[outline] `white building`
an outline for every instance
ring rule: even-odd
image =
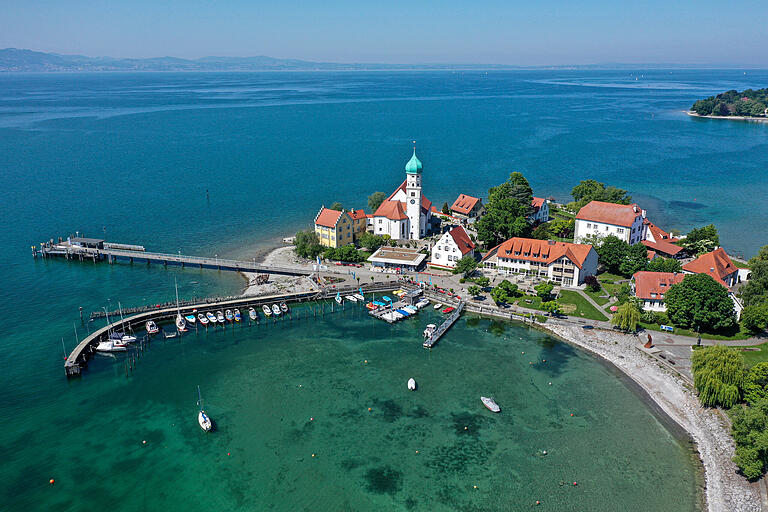
[[[529,221],[534,224],[539,224],[543,222],[547,222],[549,219],[549,209],[548,202],[543,198],[533,197],[532,200],[531,205],[535,211],[529,216]]]
[[[431,219],[431,208],[432,204],[422,193],[422,164],[416,156],[414,147],[413,155],[405,167],[406,179],[378,208],[371,218],[373,233],[377,235],[388,235],[394,239],[420,239],[426,235],[428,226]]]
[[[591,245],[522,238],[512,238],[490,250],[482,260],[482,267],[485,271],[494,272],[501,275],[512,274],[524,274],[542,277],[560,284],[565,287],[575,287],[581,285],[587,276],[596,274],[598,261],[597,253]]]
[[[646,211],[639,208],[638,204],[623,205],[596,201],[592,201],[580,209],[575,219],[575,226],[574,241],[578,243],[588,242],[590,238],[595,236],[600,238],[612,235],[632,245],[645,240],[647,227],[645,223]]]
[[[461,258],[468,255],[474,255],[475,245],[466,231],[463,227],[459,226],[443,234],[437,242],[432,248],[430,266],[448,269],[453,269]]]
[[[633,294],[642,301],[644,311],[665,312],[667,308],[665,302],[665,296],[670,287],[681,282],[684,278],[686,274],[678,273],[639,271],[633,275],[631,283]]]

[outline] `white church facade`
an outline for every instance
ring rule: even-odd
[[[413,154],[405,167],[406,179],[379,207],[372,215],[372,226],[374,235],[388,235],[393,239],[404,240],[409,239],[418,240],[426,235],[430,224],[432,203],[422,194],[422,164],[416,155],[415,148]]]

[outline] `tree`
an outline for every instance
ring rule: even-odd
[[[683,327],[693,327],[699,332],[715,332],[733,328],[736,324],[732,301],[725,287],[706,274],[693,274],[685,277],[683,281],[670,287],[666,294],[665,300],[667,307],[667,313],[671,321],[676,325]]]
[[[585,285],[588,290],[596,293],[601,290],[601,285],[597,278],[593,275],[589,275],[584,278]]]
[[[601,239],[599,245],[595,248],[598,255],[599,262],[606,267],[607,270],[612,273],[619,273],[620,265],[627,255],[629,251],[629,244],[615,236],[610,235]]]
[[[327,248],[325,251],[325,257],[331,260],[347,262],[359,262],[365,260],[364,256],[351,245],[347,245],[337,248]]]
[[[762,362],[756,364],[750,368],[746,375],[743,390],[743,395],[746,402],[754,404],[763,399],[768,398],[768,362]]]
[[[339,211],[343,211],[344,208],[343,207],[342,203],[335,201],[329,208],[329,209]]]
[[[617,310],[612,316],[612,324],[626,331],[636,331],[641,316],[641,312],[633,302],[626,302],[618,306]]]
[[[749,260],[750,272],[750,278],[740,291],[740,296],[745,305],[756,305],[761,303],[768,302],[768,246],[763,246],[759,251],[757,255]]]
[[[478,237],[489,246],[493,246],[509,238],[526,235],[530,232],[531,228],[528,217],[532,212],[532,189],[522,174],[518,172],[513,172],[506,182],[490,189],[486,206],[486,213],[476,224]]]
[[[482,288],[489,286],[490,282],[489,278],[485,276],[480,276],[473,279],[472,280],[473,282]]]
[[[550,314],[555,315],[560,313],[559,305],[556,300],[549,300],[551,301],[542,302],[541,306],[542,306],[543,310],[550,313]]]
[[[387,195],[383,192],[377,191],[370,195],[369,195],[367,199],[368,207],[371,213],[375,212],[387,197]]]
[[[549,300],[552,291],[555,285],[550,282],[543,282],[533,286],[537,293],[537,296],[544,302]]]
[[[468,292],[471,296],[476,297],[481,293],[481,289],[478,285],[473,285],[468,288]]]
[[[627,247],[625,255],[619,266],[619,273],[626,277],[630,277],[636,272],[645,269],[648,261],[647,258],[647,248],[642,244],[638,243]]]
[[[715,345],[694,351],[691,360],[695,388],[699,394],[699,400],[703,405],[712,407],[716,406],[731,407],[738,402],[741,397],[741,390],[744,380],[744,363],[741,353],[721,345]]]
[[[579,209],[592,201],[600,201],[621,204],[630,204],[631,198],[625,190],[610,186],[606,187],[605,184],[592,179],[583,180],[573,188],[571,194],[575,201],[574,209]]]
[[[757,334],[764,330],[768,327],[768,303],[761,303],[759,304],[749,305],[744,308],[741,315],[741,325],[744,331],[751,334]]]
[[[554,235],[561,238],[572,238],[574,233],[575,225],[575,219],[556,218],[548,223],[549,227],[549,231]]]
[[[645,270],[655,272],[682,272],[682,266],[679,260],[677,260],[670,258],[657,257],[647,263]]]
[[[371,252],[375,251],[382,246],[386,244],[386,239],[381,236],[378,236],[368,232],[365,232],[359,237],[358,242],[361,247],[365,247]]]
[[[495,287],[492,289],[490,294],[492,299],[496,304],[500,304],[512,302],[517,297],[521,296],[522,294],[519,290],[517,285],[511,283],[505,279]]]
[[[441,211],[443,214],[450,215],[451,213],[450,207],[449,206],[447,202],[444,202],[443,207],[442,205]]]
[[[313,259],[322,253],[325,249],[320,243],[316,233],[313,231],[299,231],[294,238],[295,252],[300,257]]]
[[[531,238],[542,240],[548,240],[552,237],[552,233],[550,229],[549,223],[542,223],[533,229],[531,234]]]
[[[464,256],[457,262],[455,267],[452,272],[455,274],[463,274],[465,278],[469,277],[476,269],[478,264],[474,257],[469,254]]]
[[[695,228],[690,231],[685,238],[681,240],[678,244],[695,254],[702,254],[714,250],[719,244],[719,236],[717,230],[713,224],[699,228]]]
[[[761,476],[768,466],[768,398],[761,398],[747,407],[736,407],[731,410],[732,429],[731,433],[737,446],[733,460],[739,467],[744,475],[750,479],[755,479]]]

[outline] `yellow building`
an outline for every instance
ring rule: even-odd
[[[363,234],[367,231],[368,223],[368,217],[362,209],[357,210],[352,210],[346,213],[353,221],[353,227],[354,239],[356,240]]]
[[[353,221],[349,214],[342,212],[322,207],[315,219],[315,231],[321,245],[334,248],[353,243],[354,237]]]

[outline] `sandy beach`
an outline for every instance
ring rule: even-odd
[[[638,340],[635,336],[599,330],[585,330],[577,326],[561,325],[547,325],[546,329],[564,340],[587,350],[603,358],[621,370],[643,389],[659,408],[689,434],[696,444],[705,473],[705,494],[708,512],[756,512],[762,510],[758,483],[751,483],[737,473],[737,467],[731,460],[734,450],[734,445],[727,422],[714,410],[702,407],[689,383],[637,348]]]

